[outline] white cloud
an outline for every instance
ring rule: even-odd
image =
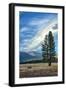
[[[30,30],[29,29],[28,27],[23,27],[20,29],[20,33],[26,31]]]
[[[21,32],[25,32],[29,31],[29,34],[31,29],[30,28],[34,26],[34,27],[37,26],[37,30],[38,29],[43,26],[43,27],[47,25],[45,24],[47,24],[51,21],[48,19],[46,19],[42,18],[44,19],[38,18],[40,19],[36,18],[32,18],[34,19],[30,19],[32,20],[26,24],[29,26],[22,27],[20,30],[20,34]],[[35,29],[32,30],[35,31]]]
[[[22,41],[27,42],[28,42],[28,39],[25,39]]]
[[[27,50],[28,52],[27,47],[20,47],[19,49],[20,51],[24,51],[27,52]]]
[[[58,20],[54,19],[48,24],[50,25],[46,26],[47,27],[42,30],[38,31],[38,32],[35,37],[32,38],[31,41],[27,46],[28,50],[32,50],[39,46],[44,39],[46,34],[48,34],[49,31],[53,31],[51,32],[53,33],[57,32],[57,29],[55,30],[52,29],[53,25],[57,23],[57,21]]]
[[[29,42],[30,44],[30,40],[28,39],[23,40],[20,44],[20,46],[24,46],[25,47]]]
[[[48,23],[50,21],[47,19],[34,19],[28,24],[31,25],[39,25],[37,26]]]

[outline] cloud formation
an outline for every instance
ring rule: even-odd
[[[52,29],[53,25],[54,25],[58,22],[55,20],[56,21],[52,20],[47,27],[46,27],[42,30],[38,31],[36,35],[35,34],[35,38],[34,36],[31,41],[28,45],[27,47],[29,51],[34,49],[41,45],[41,44],[44,39],[46,34],[48,34],[49,31],[53,31],[51,32],[53,33],[57,32],[57,29],[55,30]]]
[[[20,33],[19,31],[20,35],[19,34],[20,42],[20,48],[19,46],[21,52],[22,51],[29,52],[32,51],[40,51],[41,49],[41,44],[44,39],[46,34],[48,34],[49,31],[53,31],[51,32],[54,33],[58,32],[58,20],[57,22],[58,18],[57,20],[57,14],[47,13],[39,13],[41,14],[37,13],[33,13],[29,12],[31,13],[26,14],[28,13],[23,13],[22,16],[20,14],[20,25],[23,25],[19,27],[22,27],[20,29]]]

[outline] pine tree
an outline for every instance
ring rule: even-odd
[[[43,61],[47,61],[49,66],[51,66],[51,63],[55,56],[55,46],[54,37],[51,31],[49,31],[49,34],[45,36],[44,43],[43,41],[42,48],[42,53]]]
[[[55,54],[55,46],[54,37],[51,31],[49,31],[48,38],[48,46],[49,50],[48,48],[49,56],[49,66],[51,66],[51,62],[53,58],[54,60]]]
[[[42,45],[42,51],[43,61],[48,61],[48,35],[46,35],[44,41]]]

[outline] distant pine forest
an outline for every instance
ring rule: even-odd
[[[48,63],[50,61],[46,60],[29,60],[31,61],[20,62],[20,64],[30,64],[35,63],[33,64],[38,63]],[[58,63],[58,58],[53,58],[55,59],[51,60],[51,63]]]

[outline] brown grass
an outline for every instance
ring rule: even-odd
[[[36,64],[20,64],[19,71],[20,73],[19,74],[20,78],[31,77],[36,77],[49,76],[57,76],[58,72],[58,67],[57,63],[52,63],[51,66],[48,66],[48,63],[38,63]]]

